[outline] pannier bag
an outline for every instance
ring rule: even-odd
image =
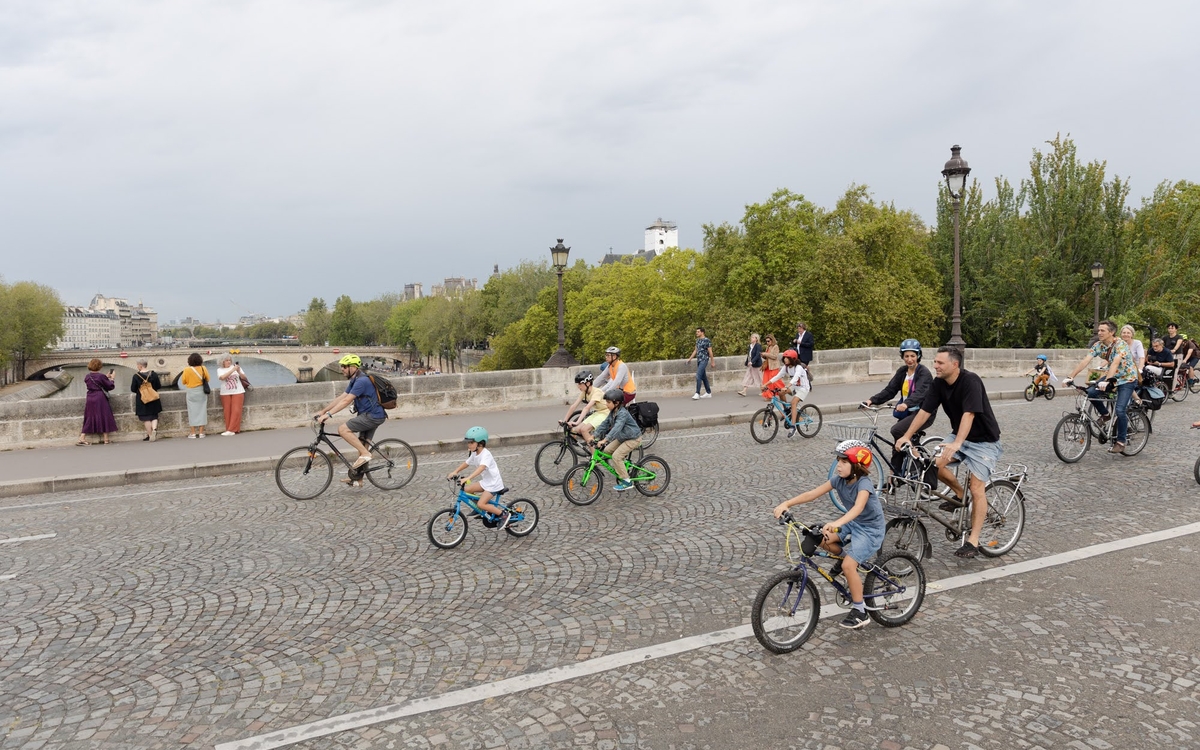
[[[659,405],[654,402],[634,402],[627,407],[636,421],[640,428],[645,429],[652,428],[658,424]]]
[[[1153,411],[1159,410],[1163,404],[1166,397],[1164,391],[1154,386],[1145,386],[1140,389],[1138,394],[1143,404],[1149,409]]]

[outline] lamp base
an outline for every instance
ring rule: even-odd
[[[561,347],[544,363],[543,367],[554,368],[552,367],[564,368],[576,366],[580,363],[563,347]]]

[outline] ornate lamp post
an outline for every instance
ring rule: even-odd
[[[1099,292],[1104,273],[1104,266],[1098,261],[1093,263],[1090,269],[1093,280],[1094,300],[1094,315],[1093,324],[1094,331],[1098,336],[1098,329],[1100,321],[1100,305]]]
[[[960,256],[960,208],[962,196],[965,189],[966,179],[971,170],[966,161],[960,157],[960,145],[954,145],[951,150],[953,156],[946,162],[942,172],[953,204],[954,214],[954,285],[951,335],[946,345],[955,347],[961,352],[965,352],[965,342],[962,337],[961,326]]]
[[[558,291],[558,350],[545,362],[544,367],[570,367],[579,364],[565,348],[564,318],[563,274],[568,262],[569,247],[563,245],[563,239],[558,238],[556,246],[550,248],[552,255],[552,264],[557,273]]]

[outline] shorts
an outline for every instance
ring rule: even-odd
[[[850,521],[841,527],[838,538],[844,540],[848,535],[850,539],[849,544],[844,544],[842,554],[852,558],[859,563],[864,563],[876,554],[881,548],[885,534],[885,529],[876,529],[859,524],[854,521]]]
[[[373,439],[376,429],[386,421],[386,418],[374,418],[366,415],[358,414],[349,419],[346,423],[347,428],[356,433],[362,438],[369,440]]]
[[[810,390],[796,386],[791,386],[788,391],[792,398],[798,398],[803,402],[810,392]]]
[[[986,483],[990,478],[1002,453],[1002,446],[1000,442],[976,442],[964,441],[955,458],[963,463],[968,472]],[[945,445],[953,444],[957,437],[952,433],[946,437]]]
[[[583,420],[582,424],[586,424],[595,429],[607,418],[609,412],[603,411],[595,411]]]

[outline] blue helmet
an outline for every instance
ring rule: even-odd
[[[488,441],[488,433],[486,429],[480,426],[475,426],[468,429],[465,434],[464,440],[480,443]]]
[[[1037,360],[1046,361],[1048,357],[1044,354],[1038,354],[1036,358]]]
[[[922,348],[918,340],[911,338],[902,341],[899,348],[901,358],[905,352],[911,351],[916,353],[918,358],[918,362],[920,362],[922,358]]]

